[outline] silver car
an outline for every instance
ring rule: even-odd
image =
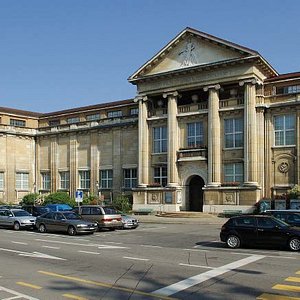
[[[134,229],[138,227],[139,225],[139,220],[136,218],[129,215],[123,214],[121,214],[122,219],[123,229]]]
[[[35,227],[36,217],[33,216],[26,211],[22,209],[0,209],[0,226],[13,228],[14,230],[18,230],[22,228],[31,228]]]

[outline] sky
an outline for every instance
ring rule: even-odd
[[[190,27],[258,51],[280,74],[300,71],[300,27],[299,22],[300,0],[253,0],[249,1],[233,0],[80,0],[0,0],[0,106],[38,112],[50,112],[73,108],[134,98],[136,94],[136,87],[126,79],[186,27]]]

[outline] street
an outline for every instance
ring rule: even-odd
[[[75,299],[79,300],[90,299],[207,299],[300,299],[300,253],[295,253],[280,249],[273,250],[244,248],[234,250],[226,248],[219,240],[220,224],[199,225],[191,224],[174,224],[142,223],[136,230],[101,231],[94,234],[70,237],[64,234],[43,234],[33,231],[17,231],[0,229],[0,299]]]

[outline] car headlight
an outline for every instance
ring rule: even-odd
[[[79,224],[76,226],[82,228],[83,227],[87,227],[87,225],[85,224]]]
[[[29,220],[23,220],[22,223],[31,223],[31,221]]]

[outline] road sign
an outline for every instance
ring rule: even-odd
[[[77,190],[75,194],[75,201],[78,202],[78,203],[83,201],[83,191],[79,190]]]

